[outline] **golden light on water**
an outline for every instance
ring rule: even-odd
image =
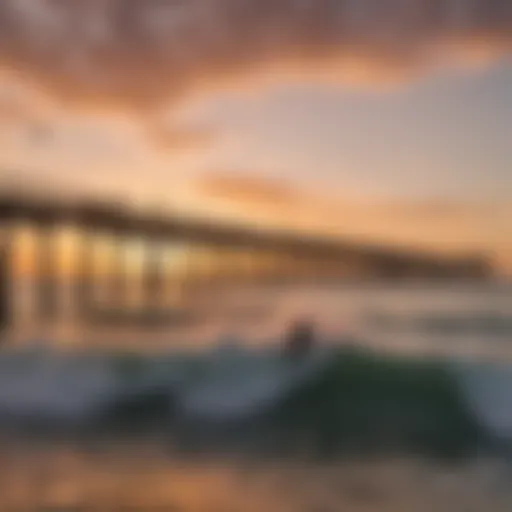
[[[5,454],[10,470],[2,472],[0,482],[0,506],[14,509],[50,507],[58,509],[75,507],[108,512],[121,507],[166,510],[176,509],[206,512],[212,510],[255,512],[309,512],[313,510],[335,511],[343,507],[352,512],[375,512],[385,510],[408,512],[418,509],[418,504],[433,509],[461,510],[465,507],[480,511],[505,512],[511,504],[510,492],[506,491],[497,495],[494,488],[500,477],[500,468],[491,461],[470,466],[451,468],[435,468],[427,463],[405,458],[386,461],[357,461],[326,464],[246,463],[242,461],[192,462],[173,460],[150,448],[131,446],[118,446],[91,454],[72,448],[39,449],[29,453],[24,448],[17,453],[7,450]]]

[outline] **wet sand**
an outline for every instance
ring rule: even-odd
[[[108,445],[34,444],[16,445],[11,443],[2,445],[0,473],[0,510],[7,512],[74,511],[114,512],[118,511],[219,512],[387,512],[506,512],[512,511],[512,491],[509,485],[510,474],[502,463],[491,460],[479,460],[453,466],[411,459],[381,460],[347,460],[321,464],[313,462],[227,459],[181,459],[171,454],[159,443],[142,445],[128,444]]]

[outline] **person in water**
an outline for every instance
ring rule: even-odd
[[[313,323],[309,320],[305,319],[301,319],[294,322],[290,327],[287,333],[285,340],[284,354],[287,359],[295,361],[305,359],[311,352],[315,343],[315,331]]]

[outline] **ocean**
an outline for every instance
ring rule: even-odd
[[[64,349],[75,347],[97,349],[104,347],[122,350],[184,350],[201,349],[228,340],[244,345],[264,345],[278,342],[289,324],[298,318],[307,317],[315,324],[319,339],[324,342],[354,339],[360,344],[368,344],[385,349],[426,353],[437,352],[463,356],[510,358],[512,331],[512,285],[505,283],[459,283],[447,284],[431,282],[396,285],[356,284],[290,287],[265,286],[242,289],[219,289],[201,294],[183,306],[183,319],[150,326],[133,323],[123,326],[103,325],[92,326],[75,320],[70,290],[64,290],[61,299],[62,311],[59,320],[49,325],[43,325],[34,320],[29,286],[20,285],[14,323],[9,333],[3,334],[7,344],[20,343],[46,342]]]
[[[38,325],[18,313],[16,325],[5,336],[0,358],[0,511],[78,510],[203,511],[407,511],[438,510],[491,512],[512,509],[512,494],[507,483],[510,473],[509,456],[512,444],[512,288],[501,284],[420,284],[386,285],[350,284],[289,289],[283,288],[219,291],[196,302],[196,313],[173,326],[91,328],[74,324],[72,314],[53,327]],[[291,364],[282,357],[283,337],[291,321],[305,316],[315,324],[318,344],[307,361]]]

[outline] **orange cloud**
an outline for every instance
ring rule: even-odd
[[[512,272],[512,266],[509,260],[512,253],[512,229],[505,222],[512,214],[512,208],[506,203],[430,199],[420,201],[402,200],[389,201],[359,200],[316,195],[282,182],[247,175],[218,173],[206,176],[196,184],[198,200],[208,204],[213,211],[226,213],[232,218],[248,222],[256,220],[268,226],[343,237],[360,241],[378,242],[454,253],[470,251],[487,251],[503,269]]]
[[[300,203],[300,197],[297,191],[291,186],[277,180],[266,179],[255,176],[243,175],[233,173],[229,174],[211,174],[203,177],[196,186],[199,194],[208,198],[248,208],[265,209],[269,207],[280,209],[295,207]]]
[[[510,52],[512,37],[512,11],[509,0],[339,0],[59,0],[3,0],[0,6],[0,68],[30,82],[60,100],[137,110],[157,108],[166,103],[176,101],[215,82],[229,81],[270,65],[277,69],[281,64],[314,73],[316,62],[337,60],[342,63],[340,72],[350,80],[354,71],[359,78],[374,80],[376,75],[425,67],[438,60],[447,42],[459,42],[459,52],[470,55],[478,43],[485,42],[486,55],[498,56]],[[359,63],[354,70],[354,60]]]
[[[272,81],[309,76],[321,81],[378,86],[405,80],[445,63],[481,64],[510,53],[512,46],[512,8],[509,0],[306,0],[1,0],[0,5],[0,90],[5,82],[30,91],[40,100],[45,97],[53,108],[97,109],[102,113],[115,111],[137,117],[147,128],[146,135],[155,148],[165,151],[187,149],[212,142],[214,134],[206,129],[182,128],[172,122],[165,127],[159,123],[147,125],[147,119],[168,107],[175,113],[178,103],[215,89]],[[3,126],[15,124],[40,133],[41,120],[32,121],[33,97],[27,94],[25,105],[0,104],[0,116]]]
[[[217,134],[212,130],[204,128],[195,128],[179,127],[176,125],[162,123],[157,121],[153,121],[148,124],[146,128],[146,135],[156,148],[165,151],[181,150],[191,148],[195,148],[207,145],[215,139]]]

